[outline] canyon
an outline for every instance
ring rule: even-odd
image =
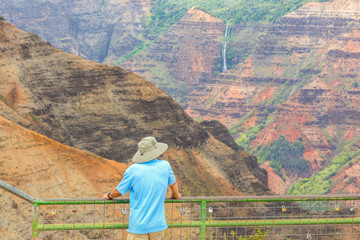
[[[340,156],[344,149],[353,149],[355,153],[360,131],[359,112],[359,45],[359,16],[360,2],[356,0],[334,0],[320,3],[316,2],[307,3],[298,9],[282,17],[275,23],[267,22],[227,23],[197,8],[188,9],[183,18],[124,61],[117,60],[130,52],[145,40],[140,35],[147,17],[152,15],[150,1],[86,1],[88,6],[80,8],[79,3],[66,3],[71,9],[61,5],[56,7],[69,15],[65,17],[57,12],[44,1],[36,0],[36,6],[48,15],[44,16],[38,12],[30,16],[27,10],[35,7],[24,1],[8,1],[11,11],[6,11],[0,6],[6,19],[22,29],[34,31],[51,43],[71,53],[99,62],[118,65],[151,81],[179,103],[182,108],[192,117],[198,121],[208,121],[216,119],[230,129],[232,136],[236,138],[238,144],[257,155],[261,149],[271,145],[282,135],[292,143],[301,138],[306,151],[298,157],[305,159],[308,164],[308,171],[302,175],[286,170],[282,179],[279,172],[274,172],[271,162],[262,166],[269,171],[271,185],[276,193],[286,193],[289,186],[305,176],[316,174],[327,168],[336,157]],[[348,192],[353,192],[360,188],[357,175],[352,181],[346,180],[344,171],[355,169],[359,161],[359,154],[350,154],[351,158],[346,162],[346,166],[331,177],[334,181],[327,193]],[[111,51],[101,44],[117,41],[103,38],[105,29],[107,36],[117,36],[119,31],[103,25],[98,32],[83,26],[104,23],[104,16],[108,16],[106,22],[113,18],[119,21],[112,26],[119,24],[128,38],[120,39]],[[66,30],[62,36],[56,36],[52,28],[54,20],[73,18],[77,16],[77,21],[84,23],[78,28],[72,28],[71,22],[63,22]],[[223,72],[222,44],[226,42],[227,71]],[[73,38],[63,47],[58,40],[65,37],[68,31]],[[107,155],[107,149],[96,150],[107,158],[113,159],[119,154]],[[98,57],[87,53],[97,49],[105,55]],[[64,142],[66,134],[57,132],[56,135]],[[224,37],[227,24],[230,28],[230,36]],[[118,6],[122,6],[126,15],[121,15]],[[100,20],[94,23],[95,16],[100,16]],[[41,132],[46,133],[45,127],[41,126]],[[128,21],[128,25],[121,25],[124,20]],[[83,45],[90,40],[93,44]],[[75,138],[76,145],[82,144]],[[71,138],[65,141],[71,145]],[[76,48],[79,43],[83,48]],[[117,12],[119,17],[111,14]],[[75,33],[72,29],[79,29]]]
[[[120,68],[83,60],[82,58],[67,54],[53,47],[34,34],[23,32],[2,21],[1,40],[1,83],[3,87],[0,91],[3,103],[0,111],[2,116],[22,126],[37,132],[69,146],[91,152],[102,157],[126,164],[137,149],[137,144],[143,136],[154,135],[160,141],[167,142],[171,150],[166,156],[170,163],[175,163],[181,155],[183,164],[178,165],[179,169],[175,171],[181,180],[186,174],[186,169],[192,169],[191,165],[205,164],[203,169],[211,170],[211,166],[225,180],[232,183],[240,191],[257,194],[265,190],[259,182],[259,189],[252,188],[250,182],[266,180],[266,174],[257,167],[256,158],[236,145],[230,143],[234,141],[229,134],[225,135],[214,131],[215,135],[211,135],[206,125],[201,125],[193,120],[170,98],[161,90],[149,82],[132,73],[127,72]],[[193,188],[210,193],[201,187],[207,180],[205,174],[193,182]],[[250,174],[255,174],[258,178],[249,181],[248,190],[244,188],[246,184],[241,180]],[[208,184],[214,188],[210,192],[216,193],[219,188],[219,181]],[[238,170],[244,173],[235,174]],[[222,148],[221,155],[218,149]],[[227,133],[226,128],[221,129]]]
[[[180,106],[152,83],[134,74],[117,67],[96,63],[64,52],[52,46],[33,33],[25,32],[6,22],[0,20],[0,121],[0,179],[37,198],[77,198],[99,197],[119,182],[133,155],[136,151],[138,141],[149,135],[155,136],[159,141],[168,143],[169,149],[163,156],[171,163],[183,195],[255,195],[272,194],[267,187],[267,172],[259,167],[254,156],[239,147],[223,125],[217,121],[196,122],[185,113]],[[31,208],[29,204],[6,192],[0,191],[0,205],[6,220],[1,222],[0,231],[7,239],[16,239],[20,236],[29,235]]]

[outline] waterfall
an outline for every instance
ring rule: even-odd
[[[227,44],[228,43],[224,42],[222,44],[222,56],[223,64],[223,68],[222,72],[225,72],[227,69],[226,54],[227,48]],[[229,37],[230,33],[230,29],[227,23],[226,26],[224,36],[225,38]]]

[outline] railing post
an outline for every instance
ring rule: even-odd
[[[206,221],[206,210],[207,204],[206,200],[202,200],[201,203],[201,212],[200,219],[201,223],[200,230],[200,240],[205,240],[206,238],[206,225],[205,227]]]
[[[32,226],[32,240],[38,240],[38,237],[39,233],[37,228],[38,224],[38,219],[39,215],[38,210],[38,204],[34,203],[36,204],[33,204],[33,209]]]

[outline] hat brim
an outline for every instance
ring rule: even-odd
[[[141,154],[139,150],[136,152],[132,159],[133,162],[137,163],[141,163],[150,161],[154,159],[162,154],[168,149],[168,145],[164,143],[157,143],[154,149],[145,153]]]

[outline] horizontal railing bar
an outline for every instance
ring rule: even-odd
[[[27,201],[31,203],[34,203],[35,200],[36,199],[31,196],[12,186],[0,180],[0,187],[9,192]]]
[[[63,199],[65,200],[57,199],[48,199],[36,200],[34,203],[37,205],[75,205],[94,204],[120,204],[129,203],[129,199],[128,198],[126,199],[116,199],[112,200],[96,199],[91,199],[93,200],[87,199],[86,200],[80,199]]]
[[[339,194],[335,195],[306,195],[300,196],[296,195],[288,196],[290,195],[267,196],[213,196],[191,197],[183,197],[180,199],[172,199],[168,198],[164,201],[168,203],[199,202],[205,201],[208,202],[271,202],[294,201],[329,201],[352,200],[360,200],[360,194]],[[0,187],[31,203],[35,203],[39,205],[76,204],[97,204],[112,203],[110,204],[119,203],[128,203],[130,198],[119,198],[112,200],[105,200],[102,198],[67,198],[45,199],[35,200],[35,198],[8,184],[0,180]]]
[[[219,221],[208,221],[205,223],[205,227],[225,227],[258,226],[269,226],[298,225],[312,225],[337,224],[341,225],[346,224],[360,224],[360,218],[320,218],[318,219],[285,219],[263,220],[241,220]],[[39,224],[36,229],[39,231],[64,230],[81,230],[104,229],[127,229],[129,224],[115,223],[88,223],[86,224]],[[200,221],[190,221],[185,222],[177,222],[168,224],[170,228],[179,228],[200,227],[202,226]]]
[[[215,196],[193,197],[183,197],[180,199],[174,199],[168,198],[164,201],[167,203],[179,203],[190,202],[194,203],[203,201],[210,202],[273,202],[296,201],[331,201],[354,200],[360,200],[360,194],[351,194],[349,195],[317,195],[295,196],[297,195],[289,196],[284,195],[280,196]],[[107,200],[100,198],[82,198],[77,199],[75,198],[70,199],[63,198],[65,199],[44,199],[36,200],[36,204],[41,205],[51,205],[74,204],[101,204],[128,203],[130,198],[117,198],[113,200]]]
[[[126,229],[128,228],[128,224],[114,223],[87,223],[85,224],[38,224],[37,228],[35,228],[39,231],[43,231],[62,230],[85,230],[106,229]]]

